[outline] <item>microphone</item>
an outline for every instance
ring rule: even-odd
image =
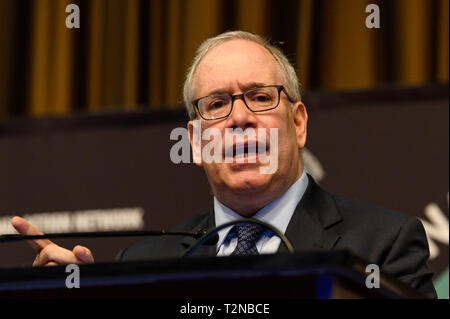
[[[167,235],[172,236],[189,236],[195,239],[200,239],[207,233],[207,229],[203,229],[194,232],[190,231],[169,231],[162,229],[164,230],[135,231],[119,231],[97,232],[88,232],[66,233],[53,233],[38,235],[5,234],[0,235],[0,243],[16,242],[26,240],[48,239],[63,238],[90,238],[113,237],[159,236],[163,236]],[[207,245],[215,245],[220,237],[218,235],[212,237],[203,244]]]

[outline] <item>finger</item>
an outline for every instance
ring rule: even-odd
[[[63,264],[80,263],[81,261],[76,258],[72,251],[66,249],[59,246],[55,244],[51,244],[44,247],[41,251],[36,257],[35,262],[34,260],[33,266],[43,266],[49,263],[49,262],[53,262],[57,264]]]
[[[74,247],[73,252],[77,259],[81,261],[83,263],[93,263],[94,261],[94,259],[93,255],[89,249],[85,247],[78,245]]]
[[[39,231],[36,227],[29,223],[28,221],[21,217],[16,216],[12,218],[11,223],[14,228],[22,235],[43,235],[43,233]],[[53,244],[50,240],[46,239],[42,239],[40,240],[29,240],[28,242],[31,247],[38,253],[49,244]]]
[[[48,263],[42,266],[45,266],[43,267],[54,266],[58,266],[58,264],[54,262],[50,262]]]

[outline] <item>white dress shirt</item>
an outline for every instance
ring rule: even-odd
[[[278,198],[261,209],[251,217],[272,225],[277,228],[280,232],[284,234],[297,205],[301,199],[308,185],[308,178],[304,170],[301,177],[293,184]],[[233,226],[231,226],[218,231],[219,239],[217,245],[218,256],[228,256],[233,252],[237,244],[237,235],[229,233]],[[260,254],[265,254],[276,253],[281,242],[280,238],[274,235],[272,231],[266,229],[262,234],[256,244],[257,249]],[[221,203],[214,196],[215,225],[219,226],[232,221],[244,218]]]

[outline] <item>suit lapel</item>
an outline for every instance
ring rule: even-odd
[[[192,231],[208,230],[215,226],[214,210],[211,210],[200,222],[199,224],[194,227]],[[216,244],[208,244],[204,243],[204,244],[198,247],[190,256],[216,256]],[[199,240],[189,236],[185,236],[181,242],[182,247],[183,251],[183,255],[189,248],[195,244]]]
[[[309,180],[307,188],[292,217],[285,234],[293,246],[295,251],[317,249],[330,249],[335,246],[340,237],[334,226],[341,222],[342,218],[337,209],[334,201],[331,195],[321,189],[315,182],[312,177],[308,175]],[[278,252],[287,252],[286,247],[281,244]]]

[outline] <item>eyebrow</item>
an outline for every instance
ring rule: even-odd
[[[259,82],[247,82],[249,83],[242,84],[238,84],[239,88],[244,92],[248,90],[253,88],[267,85],[267,84]],[[230,89],[224,88],[219,88],[208,93],[206,96],[221,94],[232,94],[230,93]]]

